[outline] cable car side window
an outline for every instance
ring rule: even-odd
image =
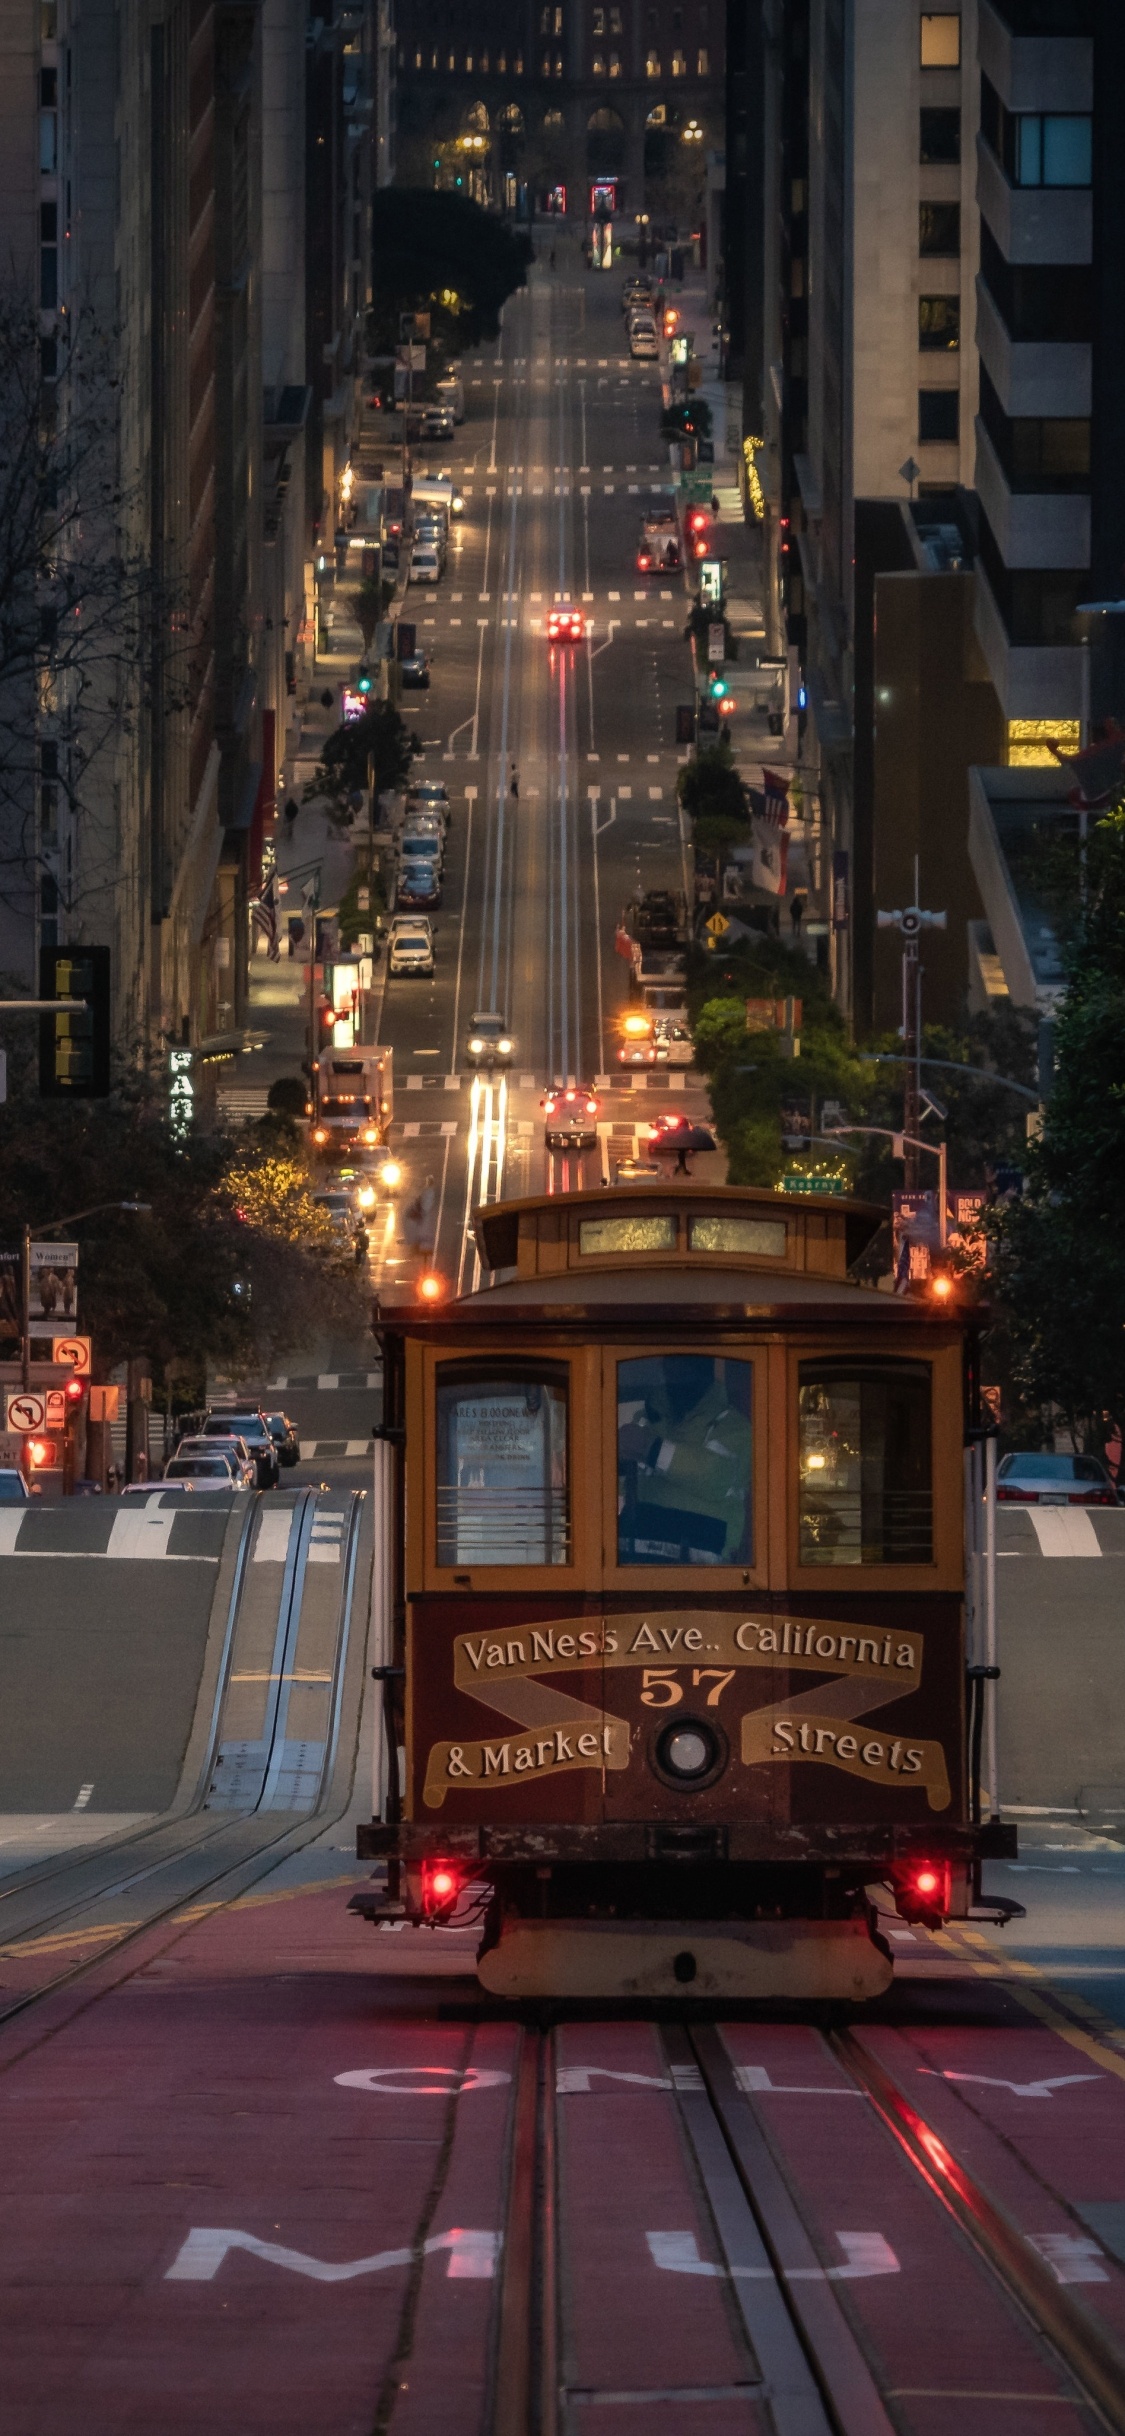
[[[843,1359],[799,1365],[799,1561],[802,1566],[902,1565],[930,1563],[933,1557],[932,1376],[930,1363],[903,1359],[867,1363]]]
[[[617,1371],[618,1566],[732,1566],[752,1563],[752,1363],[713,1355],[673,1354],[618,1361]]]
[[[439,1364],[436,1383],[436,1516],[438,1565],[517,1566],[566,1565],[571,1557],[567,1449],[567,1366]]]

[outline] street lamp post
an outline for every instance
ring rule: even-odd
[[[915,1172],[915,1184],[907,1183],[907,1190],[916,1190],[917,1154],[925,1151],[937,1157],[939,1164],[939,1240],[942,1250],[946,1248],[948,1235],[947,1176],[948,1155],[946,1142],[932,1143],[919,1136],[911,1136],[890,1128],[857,1125],[825,1128],[819,1139],[859,1134],[884,1137],[892,1141],[894,1156],[906,1159],[907,1150],[912,1150],[916,1157],[906,1165],[908,1178],[911,1164]]]
[[[921,1110],[920,1065],[921,1033],[919,939],[923,929],[945,930],[947,913],[923,910],[919,904],[919,857],[914,858],[914,903],[903,909],[876,912],[877,928],[898,928],[903,941],[902,964],[902,1025],[905,1067],[903,1140],[906,1145],[906,1189],[918,1189],[917,1132]]]

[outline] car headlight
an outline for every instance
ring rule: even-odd
[[[510,1054],[513,1046],[512,1040],[505,1038],[501,1038],[498,1043],[498,1049],[501,1054]]]
[[[469,1040],[469,1049],[471,1054],[481,1054],[484,1048],[484,1043],[482,1039],[474,1037]]]
[[[365,1210],[372,1208],[375,1202],[375,1192],[373,1186],[365,1186],[358,1191],[357,1198],[359,1207]]]

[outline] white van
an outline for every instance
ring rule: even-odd
[[[456,376],[447,376],[436,383],[436,392],[438,400],[450,408],[455,424],[461,424],[465,418],[465,402],[463,381]]]

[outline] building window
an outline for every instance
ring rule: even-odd
[[[673,77],[681,77],[686,74],[686,58],[682,50],[676,49],[672,53],[671,70]]]
[[[551,73],[551,63],[549,54],[544,54],[542,61],[541,73],[544,78],[549,78]]]
[[[1073,646],[1076,641],[1074,619],[1079,601],[1089,597],[1090,570],[1008,570],[986,516],[981,511],[978,565],[982,568],[1011,643],[1022,646]]]
[[[564,71],[564,63],[561,53],[557,53],[555,57],[554,66],[554,73],[557,78],[561,78]]]
[[[988,77],[981,76],[981,134],[1002,165],[1011,184],[1021,187],[1087,188],[1092,182],[1092,122],[1089,116],[1009,112]]]
[[[980,416],[1010,488],[1015,492],[1082,493],[1089,487],[1091,459],[1090,422],[1087,418],[1063,418],[1011,417],[1006,414],[993,384],[982,364],[980,374]]]
[[[921,351],[958,351],[960,344],[960,298],[953,296],[919,296],[919,347]]]
[[[672,1354],[620,1361],[617,1368],[618,1558],[620,1566],[689,1566],[748,1565],[752,1560],[752,1364],[708,1354]]]
[[[40,113],[39,167],[42,174],[51,175],[57,173],[57,111],[44,109]]]
[[[537,1365],[534,1372],[517,1364],[511,1370],[456,1363],[439,1366],[437,1388],[437,1558],[439,1564],[565,1565],[569,1555],[569,1515],[567,1473],[567,1374],[565,1364]]]
[[[857,1363],[851,1360],[801,1364],[798,1409],[799,1513],[799,1560],[802,1565],[918,1564],[932,1562],[931,1376],[928,1362],[899,1361]]]
[[[931,258],[958,258],[960,254],[960,207],[959,203],[923,201],[919,207],[919,252],[921,256]]]
[[[621,73],[621,64],[619,52],[612,51],[609,56],[608,72],[611,80],[620,78]]]
[[[1015,136],[1010,145],[1012,160],[1010,171],[1013,183],[1022,187],[1051,187],[1084,188],[1091,185],[1092,153],[1092,122],[1089,116],[1022,114],[1008,120]]]
[[[961,160],[961,111],[957,108],[923,107],[920,111],[920,135],[919,158],[922,165],[958,165]]]
[[[1093,335],[1093,273],[1090,265],[1012,265],[1006,259],[985,220],[981,221],[981,277],[1010,337],[1017,342],[1090,343]]]
[[[414,59],[414,63],[416,71],[421,71],[423,67],[423,56],[421,50],[416,50]]]
[[[918,394],[918,443],[957,443],[959,436],[959,392],[954,389],[921,389]]]
[[[605,57],[600,51],[593,54],[591,65],[593,77],[603,77],[605,73]]]
[[[925,69],[959,68],[961,59],[961,21],[959,13],[923,13],[920,22],[920,66]]]
[[[646,54],[645,69],[646,77],[652,80],[660,79],[661,71],[659,56],[655,51],[650,49]]]
[[[592,32],[595,38],[603,37],[606,30],[606,13],[604,7],[594,7],[592,14]]]
[[[700,48],[697,53],[696,72],[699,77],[704,78],[708,77],[710,73],[708,51],[704,48]]]
[[[620,7],[614,6],[609,9],[609,29],[611,36],[621,37],[623,29],[622,11]]]

